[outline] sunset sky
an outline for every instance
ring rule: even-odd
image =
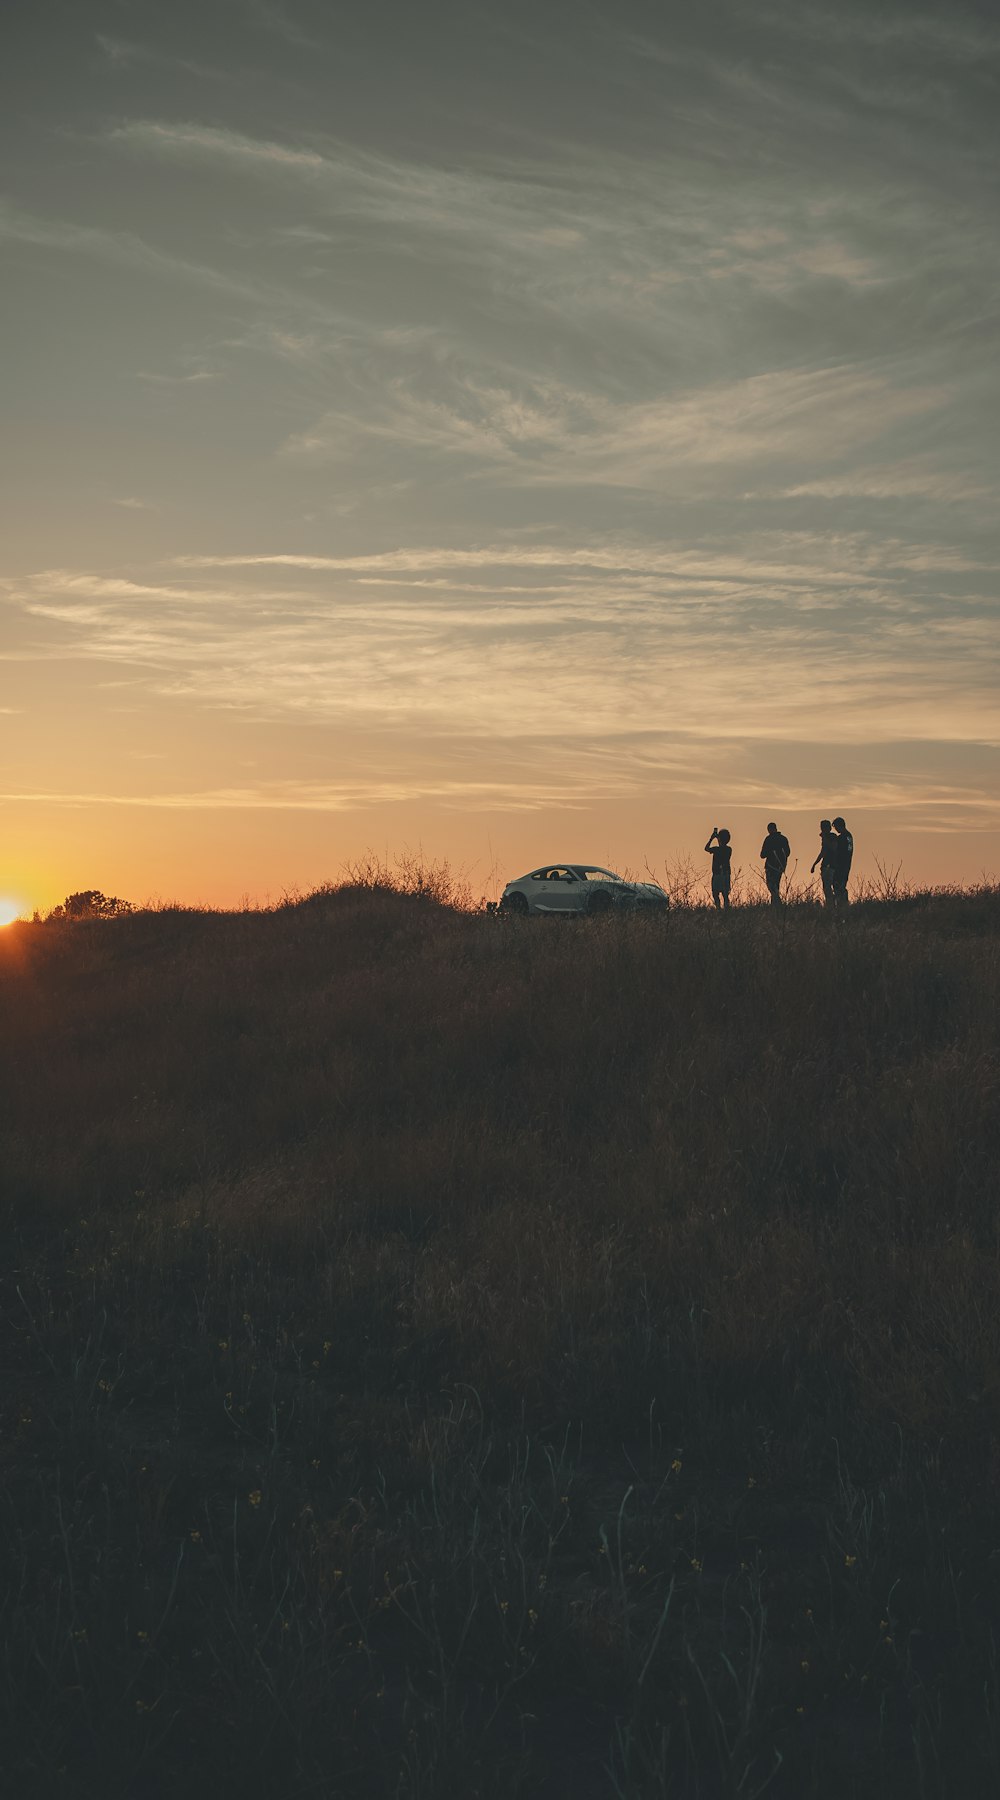
[[[2,37],[3,478],[0,892],[44,908],[75,888],[228,905],[316,885],[366,849],[422,848],[468,867],[475,892],[550,859],[579,858],[634,868],[701,853],[710,826],[730,826],[737,865],[755,864],[767,820],[779,820],[803,872],[816,854],[818,816],[845,813],[866,871],[877,854],[918,882],[1000,875],[998,648],[1000,21],[993,5],[605,0],[363,0],[6,0]]]

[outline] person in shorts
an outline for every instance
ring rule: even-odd
[[[730,841],[731,834],[727,828],[713,828],[704,850],[712,856],[711,892],[714,904],[718,910],[728,910],[730,905],[732,851]]]

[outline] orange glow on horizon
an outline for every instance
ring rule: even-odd
[[[24,909],[19,901],[9,896],[0,896],[0,928],[8,926],[22,916]]]

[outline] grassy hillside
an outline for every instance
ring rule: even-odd
[[[666,921],[502,922],[397,894],[350,889],[263,914],[138,913],[118,920],[14,926],[0,937],[2,1173],[1,1759],[12,1796],[168,1800],[185,1791],[292,1800],[717,1797],[979,1796],[1000,1785],[1000,1271],[997,1208],[1000,1076],[1000,894],[870,904],[837,924],[814,908],[676,911]]]

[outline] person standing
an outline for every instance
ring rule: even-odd
[[[727,828],[713,828],[704,849],[712,856],[711,892],[713,901],[717,909],[728,910],[730,903],[732,849],[730,841],[731,835]]]
[[[811,875],[819,867],[825,904],[831,907],[834,903],[834,894],[833,877],[836,839],[830,819],[820,820],[820,832],[821,840],[820,851],[810,870]]]
[[[842,816],[833,820],[835,834],[832,840],[833,850],[833,904],[838,907],[848,906],[849,902],[847,887],[852,865],[854,849],[854,840]]]
[[[781,883],[790,855],[790,847],[788,839],[778,829],[776,823],[770,822],[767,827],[767,835],[762,845],[760,856],[764,863],[764,873],[772,907],[780,907],[784,904],[780,890]]]

